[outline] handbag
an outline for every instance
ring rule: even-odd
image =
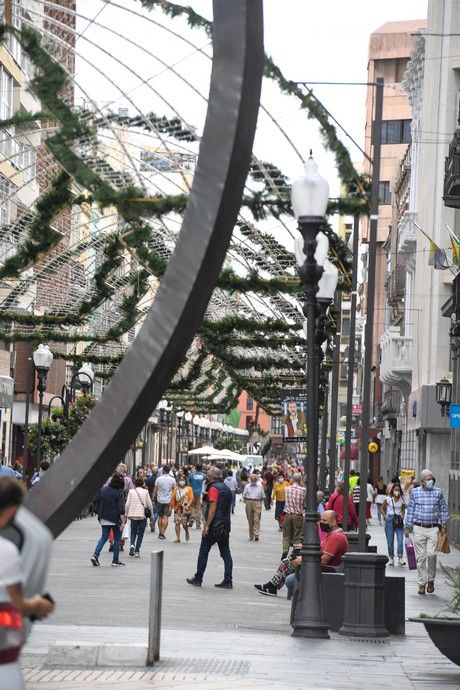
[[[443,532],[439,534],[438,538],[437,549],[436,550],[442,553],[449,554],[450,552],[450,548],[448,536],[446,532]]]
[[[402,529],[404,526],[404,521],[402,515],[398,514],[395,513],[395,508],[393,498],[392,501],[394,514],[393,512],[393,527],[396,529]]]
[[[138,496],[138,497],[142,504],[144,508],[144,517],[147,519],[151,518],[152,514],[150,508],[146,507],[143,502],[141,498],[138,493],[137,489],[136,488],[136,492]]]
[[[412,540],[409,537],[405,539],[405,543],[407,562],[409,570],[416,570],[417,566],[415,550]]]

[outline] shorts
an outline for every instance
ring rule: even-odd
[[[171,513],[169,504],[157,503],[156,506],[157,504],[158,517],[169,517]]]

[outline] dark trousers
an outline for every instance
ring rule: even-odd
[[[142,542],[146,525],[146,519],[131,519],[130,538],[130,542],[131,546],[134,546],[135,552],[139,552]]]
[[[113,530],[114,539],[113,546],[113,561],[116,562],[119,560],[119,551],[120,547],[121,535],[120,529],[118,525],[101,525],[102,534],[95,548],[94,553],[98,558],[103,548],[109,537],[110,530]]]
[[[273,486],[271,486],[265,488],[265,494],[264,505],[266,510],[270,510],[271,508],[271,498]]]
[[[232,582],[232,574],[233,564],[229,544],[229,537],[226,537],[224,540],[217,542],[214,536],[208,534],[207,536],[203,536],[201,541],[197,564],[197,570],[194,578],[201,583],[207,566],[208,556],[213,545],[217,543],[219,549],[220,555],[224,562],[224,580],[228,582]]]

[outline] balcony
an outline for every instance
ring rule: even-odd
[[[397,265],[393,271],[387,275],[385,282],[385,290],[388,304],[394,305],[403,298],[405,294],[406,274],[406,270],[404,265]]]
[[[399,252],[408,255],[414,254],[416,247],[417,233],[415,225],[417,214],[412,211],[405,211],[398,225],[398,248]]]
[[[380,375],[382,382],[390,386],[394,386],[402,392],[405,398],[410,394],[411,388],[412,364],[412,337],[400,336],[400,328],[392,326],[388,328],[383,334],[380,341],[381,349],[381,356]]]
[[[452,142],[449,147],[449,153],[445,161],[444,193],[443,197],[445,205],[451,207],[460,208],[460,128],[455,131]]]

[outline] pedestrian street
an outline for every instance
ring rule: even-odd
[[[111,554],[103,550],[100,569],[91,567],[89,558],[99,533],[96,519],[90,517],[73,523],[55,542],[47,587],[57,601],[55,613],[46,622],[35,626],[22,658],[27,687],[33,690],[76,690],[84,675],[86,688],[103,688],[105,682],[131,690],[142,690],[148,687],[197,687],[219,689],[244,688],[368,688],[370,672],[374,688],[421,688],[460,687],[459,670],[437,651],[420,624],[406,622],[406,636],[393,636],[386,641],[348,639],[331,632],[331,640],[312,640],[292,638],[289,622],[290,606],[283,588],[276,597],[260,596],[252,584],[266,581],[272,575],[281,554],[281,535],[273,518],[273,509],[262,513],[260,541],[250,543],[244,506],[238,499],[232,522],[231,546],[234,563],[234,590],[218,590],[213,585],[222,579],[222,562],[216,546],[212,549],[202,588],[188,586],[185,579],[194,573],[201,532],[191,529],[191,542],[173,543],[174,531],[170,522],[164,542],[147,531],[140,559],[130,558],[126,550],[119,555],[128,565],[124,568],[110,568]],[[164,568],[161,659],[151,670],[141,666],[81,667],[48,664],[48,648],[55,643],[146,645],[147,636],[149,581],[149,552],[154,549],[164,549]],[[406,575],[406,617],[438,612],[450,594],[442,573],[438,573],[435,594],[421,598],[417,593],[416,571],[387,567],[387,575]],[[380,553],[387,553],[384,532],[374,517],[369,532]],[[439,555],[438,563],[453,565],[460,563],[460,553],[454,548],[450,555]]]

